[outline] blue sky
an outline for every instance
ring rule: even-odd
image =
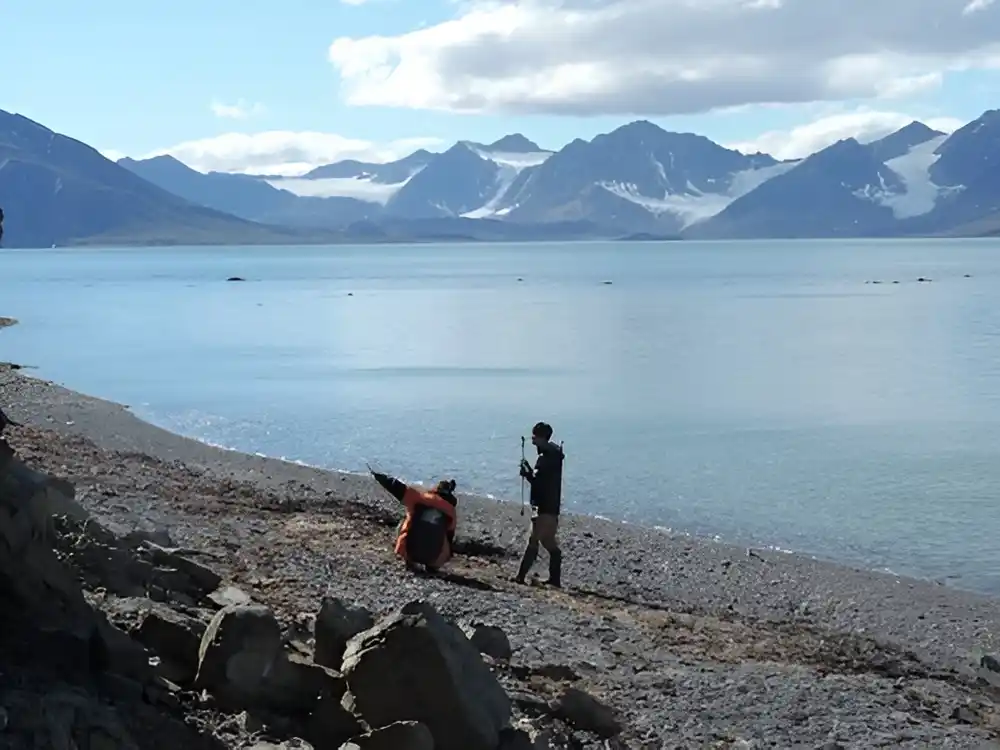
[[[670,41],[670,30],[685,24],[675,0],[661,0],[662,11],[644,26],[671,23],[656,33],[675,57],[660,60],[655,49],[642,51],[644,16],[652,0],[590,0],[506,2],[491,6],[440,0],[372,0],[350,4],[333,0],[292,0],[283,4],[230,0],[125,2],[121,0],[8,0],[3,6],[0,70],[7,71],[0,94],[0,109],[18,112],[106,151],[142,156],[189,142],[204,142],[197,154],[240,166],[236,147],[211,140],[230,133],[285,132],[285,146],[298,133],[335,134],[360,144],[390,144],[401,139],[492,140],[518,130],[547,148],[557,148],[576,137],[589,138],[643,115],[669,129],[699,132],[719,142],[784,148],[796,129],[827,121],[833,125],[803,137],[804,149],[814,140],[884,129],[910,115],[943,123],[971,120],[999,101],[1000,82],[989,34],[1000,42],[999,7],[986,0],[964,16],[961,0],[908,0],[918,16],[926,5],[950,14],[937,31],[954,34],[954,43],[928,49],[938,41],[886,27],[886,39],[879,40],[879,18],[861,19],[874,39],[860,41],[847,20],[842,29],[816,26],[837,39],[828,42],[822,76],[797,75],[813,64],[808,44],[771,59],[768,47],[737,49],[745,73],[724,71],[727,34],[760,20],[791,38],[790,23],[804,23],[802,0],[718,0],[715,5],[732,5],[732,16],[704,14],[691,21],[702,36]],[[672,89],[623,71],[660,65],[676,70],[680,60],[694,82]],[[844,14],[876,12],[885,0],[838,0]],[[597,44],[573,36],[588,24],[609,30]],[[249,110],[245,118],[220,117],[212,102]],[[382,64],[387,49],[403,62],[388,81]],[[892,53],[892,69],[873,59],[864,44]],[[767,6],[771,16],[737,17],[748,5]],[[857,82],[867,76],[876,76],[885,95]],[[780,106],[756,106],[770,96],[789,99]],[[340,61],[331,61],[331,43],[340,38]],[[619,9],[599,19],[592,15],[599,6]],[[611,33],[621,33],[624,44],[611,44]],[[736,109],[696,111],[736,103]],[[359,69],[341,76],[346,61]],[[629,34],[635,41],[635,58],[630,60]],[[809,0],[818,9],[834,0]],[[423,38],[404,36],[423,28]],[[320,158],[337,149],[328,143]]]

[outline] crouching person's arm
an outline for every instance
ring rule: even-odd
[[[395,478],[372,470],[372,474],[379,484],[396,499],[400,502],[404,502],[409,488],[406,484]]]

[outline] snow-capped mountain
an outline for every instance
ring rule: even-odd
[[[991,110],[949,135],[935,148],[933,161],[928,168],[928,179],[934,186],[937,199],[933,211],[927,213],[925,219],[916,224],[915,231],[934,232],[946,227],[960,226],[1000,211],[1000,110]]]
[[[1000,209],[1000,112],[989,112],[948,136],[916,122],[877,141],[863,145],[852,139],[841,141],[801,161],[779,177],[745,195],[706,223],[693,229],[692,236],[728,238],[783,237],[884,236],[946,233]]]
[[[355,221],[371,218],[379,213],[380,207],[371,202],[349,197],[327,197],[296,194],[273,186],[271,181],[248,175],[217,172],[201,173],[189,167],[173,157],[164,155],[144,160],[120,159],[118,165],[161,188],[195,204],[208,207],[245,219],[261,223],[314,228],[336,228]]]
[[[658,229],[662,231],[678,231],[717,214],[733,200],[791,167],[763,154],[747,155],[722,147],[699,135],[670,133],[649,122],[638,121],[588,141],[577,139],[511,184],[494,211],[514,221],[531,222],[587,218],[609,224],[625,225],[632,229]]]
[[[779,161],[764,153],[746,154],[719,145],[700,135],[668,132],[649,122],[639,120],[589,140],[576,139],[557,151],[546,150],[518,133],[489,144],[461,140],[440,154],[420,150],[403,159],[385,164],[344,161],[320,167],[296,179],[196,173],[175,162],[122,160],[122,165],[164,188],[194,202],[255,220],[301,226],[342,226],[363,219],[374,222],[488,220],[536,226],[561,222],[601,226],[609,237],[619,233],[681,234],[693,237],[787,237],[931,234],[960,230],[1000,210],[1000,112],[989,112],[949,136],[916,122],[869,144],[847,139],[800,160]]]
[[[790,237],[880,234],[883,227],[891,217],[891,211],[884,205],[883,197],[904,189],[902,178],[875,157],[870,149],[853,138],[841,141],[793,165],[784,172],[735,200],[707,222],[691,231],[693,236],[748,238],[763,236]]]
[[[383,206],[414,176],[427,166],[437,155],[422,149],[399,160],[380,164],[346,160],[318,167],[300,177],[260,177],[269,185],[302,197],[339,198],[353,199]]]
[[[488,146],[472,143],[464,144],[480,157],[496,166],[493,189],[486,201],[480,206],[463,214],[468,218],[502,217],[510,211],[504,202],[506,197],[514,185],[523,181],[535,168],[541,166],[554,152],[544,150],[520,134],[514,134],[503,138]]]

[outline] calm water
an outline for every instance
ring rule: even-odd
[[[953,584],[1000,594],[1000,304],[1000,243],[982,241],[605,244],[14,251],[0,252],[0,312],[23,321],[0,335],[0,358],[38,366],[40,374],[84,391],[130,404],[136,413],[168,428],[226,446],[337,468],[359,470],[367,459],[412,481],[454,474],[464,488],[518,501],[519,438],[538,418],[550,421],[566,444],[566,504],[572,510],[781,547],[898,572],[952,579]],[[224,283],[229,275],[245,276],[247,284]]]

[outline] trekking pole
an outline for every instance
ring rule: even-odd
[[[521,478],[521,502],[520,515],[524,517],[524,504],[525,500],[524,496],[525,484],[525,479],[522,473]],[[521,436],[521,457],[522,463],[518,470],[523,471],[523,466],[525,459],[525,440],[524,436]]]

